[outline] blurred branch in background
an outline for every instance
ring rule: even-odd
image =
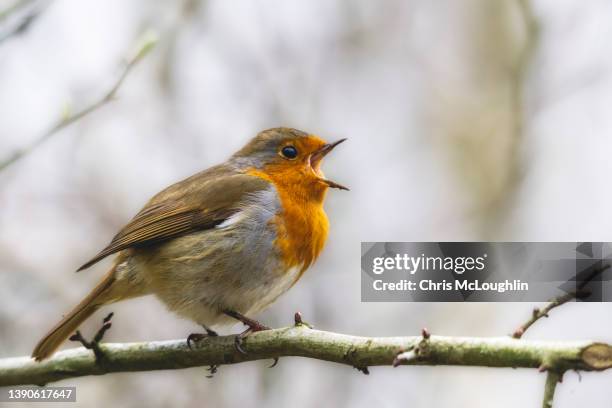
[[[524,38],[520,50],[519,50],[511,77],[511,93],[514,122],[514,134],[509,148],[510,164],[505,192],[506,198],[513,196],[519,184],[522,177],[522,170],[520,152],[520,148],[525,136],[526,122],[526,116],[525,91],[529,69],[538,40],[539,36],[539,26],[536,18],[534,14],[531,0],[517,0],[519,14],[523,27],[523,34]],[[502,205],[507,207],[509,203],[506,200]]]
[[[453,55],[458,54],[471,56],[462,59],[444,74],[444,82],[432,82],[432,90],[428,92],[429,110],[433,112],[432,127],[443,151],[449,156],[457,178],[467,189],[467,197],[470,217],[474,219],[474,229],[478,238],[499,240],[508,223],[508,214],[514,207],[516,195],[525,171],[521,150],[525,139],[526,119],[525,90],[535,49],[538,43],[538,25],[529,0],[518,0],[511,2],[491,2],[487,0],[478,0],[478,11],[468,15],[469,29],[464,33],[448,32],[447,52]]]
[[[235,347],[235,336],[225,336],[205,338],[189,348],[185,340],[141,343],[111,344],[98,345],[104,356],[98,360],[89,349],[79,348],[59,352],[49,360],[36,362],[28,356],[0,360],[0,386],[24,384],[44,384],[68,378],[91,375],[102,375],[106,373],[177,369],[209,365],[213,366],[288,356],[299,356],[349,365],[367,374],[369,366],[426,365],[441,365],[522,368],[536,368],[560,374],[567,370],[602,371],[612,367],[612,345],[587,341],[534,341],[518,340],[507,337],[497,338],[484,338],[429,336],[366,338],[315,330],[301,324],[297,326],[254,333],[245,339],[243,345],[247,354],[240,353]]]
[[[129,56],[119,76],[112,86],[101,98],[73,114],[68,112],[54,125],[46,132],[35,140],[27,147],[15,153],[10,157],[0,163],[0,171],[4,170],[33,151],[37,148],[52,136],[61,130],[74,123],[101,107],[110,102],[115,98],[117,93],[134,66],[152,50],[158,41],[157,35],[152,31],[147,30],[139,39],[133,51]]]
[[[539,33],[539,28],[537,20],[534,14],[531,0],[517,0],[520,18],[523,26],[523,41],[518,53],[512,74],[512,82],[511,87],[514,122],[514,133],[509,152],[511,163],[507,180],[506,195],[513,195],[521,179],[521,170],[520,147],[525,135],[526,121],[525,90],[530,64],[538,41]]]
[[[487,46],[481,51],[485,60],[491,52],[498,56],[487,64],[493,78],[499,76],[500,82],[497,86],[497,97],[493,91],[493,97],[502,98],[490,114],[491,118],[490,128],[491,134],[483,137],[492,136],[491,156],[478,159],[485,164],[481,176],[489,179],[490,185],[484,188],[484,196],[482,196],[483,221],[486,237],[497,237],[505,222],[508,210],[512,208],[524,171],[520,150],[525,138],[526,121],[525,88],[531,62],[537,42],[538,26],[532,8],[531,0],[517,0],[516,4],[499,5],[495,6],[497,20],[486,20],[484,30],[493,36],[483,43]],[[509,121],[500,128],[496,121],[505,117]],[[476,147],[477,156],[481,154],[480,147]],[[495,109],[506,110],[506,113],[495,111]],[[493,177],[485,176],[488,171]]]
[[[185,0],[181,3],[177,3],[179,11],[175,21],[163,35],[164,39],[160,52],[162,55],[158,73],[160,86],[166,97],[165,100],[171,99],[172,93],[174,92],[172,83],[173,79],[173,72],[175,68],[176,60],[174,54],[176,53],[177,43],[181,33],[190,23],[197,16],[198,10],[205,7],[206,1],[202,0]]]
[[[40,15],[49,4],[51,0],[18,0],[6,8],[0,11],[0,40],[0,44],[6,40],[12,37],[23,34]]]
[[[529,66],[539,37],[539,26],[532,7],[531,0],[517,0],[518,2],[520,16],[524,26],[524,41],[521,49],[518,54],[513,76],[514,82],[513,90],[515,125],[515,135],[518,140],[524,134],[525,123],[524,92],[525,84]],[[518,149],[515,149],[515,154],[518,154]]]

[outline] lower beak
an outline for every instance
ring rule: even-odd
[[[310,164],[313,170],[318,175],[319,171],[318,171],[321,160],[338,145],[347,140],[348,139],[344,138],[332,143],[326,144],[319,149],[310,156]],[[331,188],[335,188],[343,190],[349,190],[348,188],[337,183],[319,176],[319,180]]]

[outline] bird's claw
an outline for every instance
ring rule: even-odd
[[[235,349],[240,353],[244,355],[248,354],[247,353],[242,347],[243,342],[243,338],[248,334],[250,329],[246,331],[239,334],[235,336],[234,343]]]
[[[104,336],[107,331],[111,328],[112,324],[111,320],[114,314],[115,313],[110,312],[103,320],[103,324],[94,336],[91,341],[87,341],[78,329],[68,340],[73,341],[80,342],[85,348],[93,351],[96,358],[96,363],[101,363],[105,357],[104,353],[100,347],[100,343]]]
[[[248,327],[248,329],[237,335],[234,342],[236,350],[242,354],[247,354],[245,350],[242,347],[243,341],[249,334],[260,331],[271,330],[271,328],[262,324],[255,320],[247,317],[238,312],[231,310],[225,310],[224,312],[226,315],[238,320]]]
[[[186,341],[187,341],[187,345],[189,349],[192,349],[191,343],[196,343],[200,341],[205,338],[213,337],[217,337],[218,333],[212,330],[207,327],[203,327],[206,331],[206,333],[193,333],[189,334]]]
[[[196,343],[205,338],[209,336],[203,333],[192,333],[190,334],[189,334],[186,340],[188,347],[191,351],[192,347],[191,343]]]

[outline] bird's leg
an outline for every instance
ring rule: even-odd
[[[262,324],[255,320],[247,317],[238,312],[231,310],[224,310],[224,314],[242,322],[245,325],[249,328],[235,336],[235,347],[237,351],[243,354],[247,354],[245,350],[242,347],[243,339],[247,337],[251,333],[260,331],[271,330],[271,328]],[[269,367],[271,368],[276,366],[278,362],[279,358],[276,356],[273,360],[273,364]]]
[[[96,359],[96,364],[103,364],[105,357],[104,353],[99,345],[105,334],[112,326],[111,320],[114,314],[115,313],[110,312],[103,320],[103,324],[94,336],[91,341],[87,341],[83,336],[80,331],[77,330],[68,340],[73,341],[80,342],[84,347],[93,351]]]
[[[204,325],[201,325],[207,333],[192,333],[188,335],[187,340],[188,349],[192,349],[191,343],[193,342],[196,343],[200,341],[205,338],[213,337],[217,337],[218,333]],[[214,374],[218,371],[218,365],[210,365],[208,369],[209,373],[206,378],[212,378]]]
[[[187,344],[190,350],[191,348],[192,350],[191,343],[193,342],[197,342],[205,338],[210,337],[217,337],[218,333],[204,325],[201,326],[205,329],[206,333],[192,333],[188,335],[187,340]]]
[[[235,336],[235,346],[237,350],[243,354],[247,354],[242,347],[243,339],[247,337],[250,333],[267,330],[270,330],[270,327],[264,325],[253,319],[247,317],[238,312],[231,310],[224,310],[224,314],[242,322],[245,325],[249,328]]]
[[[231,310],[224,310],[224,314],[242,322],[244,325],[248,326],[248,331],[253,332],[262,331],[271,329],[270,327],[266,326],[255,320],[247,317],[238,312]]]

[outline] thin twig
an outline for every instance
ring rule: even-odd
[[[543,308],[535,308],[532,312],[532,316],[527,321],[514,331],[512,337],[519,340],[529,328],[540,319],[548,316],[549,312],[553,309],[575,299],[583,298],[589,295],[591,293],[584,289],[586,285],[607,269],[610,268],[610,265],[606,265],[602,267],[595,269],[578,285],[576,290],[557,297],[553,299]]]
[[[150,32],[146,32],[141,38],[135,51],[127,61],[122,71],[113,85],[100,99],[82,109],[74,114],[62,118],[47,131],[36,139],[27,147],[15,153],[10,157],[4,161],[0,163],[0,171],[4,170],[16,162],[32,152],[52,136],[61,130],[76,122],[106,104],[115,99],[116,94],[135,65],[152,50],[157,41],[157,37]]]
[[[17,0],[9,6],[1,10],[0,11],[0,22],[2,22],[24,7],[29,5],[33,3],[35,0]]]
[[[555,371],[548,371],[545,384],[543,401],[542,406],[544,408],[552,408],[553,404],[554,396],[557,384],[561,381],[562,376],[563,375]]]
[[[400,337],[359,337],[310,329],[304,325],[290,327],[253,333],[244,339],[243,347],[248,354],[243,354],[237,351],[234,344],[234,336],[221,336],[202,339],[191,350],[184,339],[170,341],[120,344],[101,343],[100,347],[104,354],[104,364],[98,364],[92,352],[82,347],[59,352],[49,359],[37,363],[31,357],[20,357],[0,359],[0,386],[24,384],[45,384],[63,379],[91,375],[101,375],[109,373],[179,369],[193,367],[230,364],[281,357],[296,356],[321,360],[347,365],[367,374],[373,366],[391,366],[395,362],[401,365],[437,365],[524,368],[537,369],[544,365],[550,370],[560,372],[571,370],[601,371],[612,367],[612,345],[587,341],[537,341],[527,340],[517,341],[508,337],[484,338],[430,336],[426,339],[422,336]],[[418,358],[396,361],[396,357],[406,350],[418,348]]]
[[[23,0],[16,2],[4,10],[0,11],[0,21],[4,26],[0,32],[0,43],[13,37],[23,34],[31,27],[33,22],[37,19],[48,5],[49,1]]]

